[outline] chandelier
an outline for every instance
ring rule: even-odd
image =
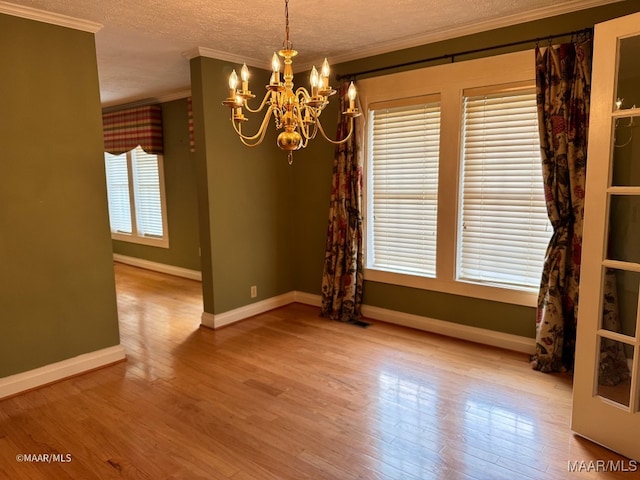
[[[332,140],[326,134],[320,121],[320,115],[329,102],[328,97],[337,93],[329,84],[330,66],[325,58],[319,73],[315,66],[311,69],[310,79],[310,91],[303,87],[294,88],[292,60],[297,53],[289,39],[289,19],[288,6],[289,0],[285,0],[285,38],[282,49],[273,54],[271,79],[266,87],[267,91],[260,105],[254,109],[248,105],[248,101],[256,97],[249,89],[249,71],[245,63],[241,69],[241,83],[238,89],[238,77],[234,69],[229,78],[229,97],[222,103],[231,110],[231,122],[236,133],[244,145],[252,147],[261,144],[264,139],[270,118],[273,116],[277,130],[282,130],[277,137],[277,146],[288,152],[288,163],[292,163],[293,151],[306,147],[309,141],[317,136],[318,130],[329,143],[338,144],[346,142],[353,132],[354,118],[361,114],[355,106],[356,89],[352,81],[348,89],[349,106],[342,114],[349,118],[349,129],[344,139]],[[260,127],[254,135],[244,135],[241,124],[248,121],[243,112],[243,108],[252,114],[261,112],[267,107]],[[279,56],[284,59],[283,79],[280,73],[281,66]]]

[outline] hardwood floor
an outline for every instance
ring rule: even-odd
[[[633,463],[574,435],[569,431],[571,379],[563,375],[545,375],[530,369],[527,356],[377,322],[367,329],[319,318],[318,309],[296,303],[215,331],[198,326],[202,309],[200,283],[116,264],[117,287],[122,341],[129,360],[0,402],[0,479],[231,479],[236,480],[317,479],[466,479],[639,479],[639,473],[604,473],[593,461],[611,461],[629,470]],[[17,455],[40,455],[35,460],[18,462]]]

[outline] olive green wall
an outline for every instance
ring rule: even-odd
[[[317,137],[304,151],[296,152],[293,167],[294,176],[293,191],[295,199],[292,203],[294,223],[295,285],[297,291],[320,294],[328,222],[335,146]],[[338,116],[337,99],[335,97],[322,114],[322,121],[330,138],[335,138]],[[298,77],[308,78],[306,74],[302,74]]]
[[[198,213],[195,165],[195,154],[190,152],[188,122],[188,105],[186,99],[180,99],[162,104],[164,151],[163,157],[168,230],[169,234],[169,248],[163,248],[113,240],[113,249],[114,253],[193,270],[200,271]]]
[[[364,303],[368,305],[527,337],[535,337],[535,308],[520,306],[479,299],[366,281],[364,288]],[[317,147],[308,162],[296,161],[293,204],[296,223],[294,241],[296,245],[296,289],[313,294],[320,294],[322,267],[324,256],[324,238],[327,222],[332,165],[333,147],[325,145]],[[580,12],[523,24],[399,51],[333,66],[334,73],[343,75],[447,54],[536,38],[592,27],[596,23],[640,10],[640,2],[634,0],[621,2]],[[527,44],[516,47],[499,49],[458,58],[457,61],[533,48],[536,44]],[[334,132],[337,114],[332,115],[328,112],[322,116],[326,119],[326,131]],[[431,64],[419,64],[412,68],[420,68]],[[379,73],[389,74],[399,69]]]
[[[291,260],[293,219],[291,210],[293,170],[287,163],[285,154],[274,147],[273,125],[263,144],[254,148],[245,148],[234,133],[226,107],[221,106],[221,101],[229,95],[227,81],[230,70],[228,62],[201,57],[191,60],[191,72],[196,150],[196,160],[203,273],[204,309],[206,313],[219,314],[294,290],[294,264]],[[271,72],[252,70],[251,86],[258,96],[262,95]],[[257,285],[258,296],[254,299],[249,298],[251,285]],[[256,120],[246,127],[250,134],[257,129]]]
[[[0,377],[22,372],[83,354],[119,344],[119,335],[105,184],[101,114],[94,38],[92,34],[0,14],[0,144],[2,148],[0,160],[0,355]]]

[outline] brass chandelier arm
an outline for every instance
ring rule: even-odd
[[[234,130],[241,140],[244,145],[251,146],[256,146],[260,144],[264,139],[267,130],[267,126],[274,109],[274,107],[270,105],[260,126],[256,134],[252,136],[247,136],[242,133],[241,121],[236,121],[232,110],[232,116],[231,118]],[[246,143],[249,142],[255,142],[253,141],[258,140],[254,143]]]
[[[304,134],[303,137],[307,140],[305,141],[312,140],[316,137],[318,131],[318,127],[317,123],[313,123],[313,130],[310,131],[310,125],[305,126]]]
[[[329,103],[327,97],[319,95],[315,96],[310,95],[307,89],[303,87],[299,87],[295,92],[299,105],[303,105],[307,108],[312,109],[314,118],[319,116],[320,114]]]
[[[241,136],[239,136],[239,138],[242,144],[248,147],[255,147],[261,144],[264,138],[264,131],[263,134],[259,141],[258,141],[254,143],[250,143],[247,141]]]
[[[349,131],[347,135],[344,139],[340,140],[333,140],[328,137],[325,132],[318,118],[316,122],[318,127],[324,139],[333,144],[338,145],[348,141],[352,134],[354,130],[354,118],[352,117],[349,121]]]
[[[306,88],[302,87],[298,87],[295,92],[296,97],[298,97],[301,102],[303,101],[305,102],[311,99],[311,97]]]
[[[303,125],[304,133],[303,137],[308,140],[311,140],[315,138],[317,134],[318,130],[318,123],[316,120],[313,124],[313,128],[311,131],[311,125]]]
[[[270,99],[273,92],[267,91],[260,105],[257,109],[253,109],[249,106],[248,101],[246,98],[244,99],[243,106],[245,108],[251,113],[257,113],[263,110],[266,105]]]
[[[296,113],[296,117],[297,125],[299,126],[301,135],[303,140],[301,148],[305,148],[309,140],[315,139],[318,130],[317,125],[317,118],[318,114],[311,108],[307,106],[301,109],[297,108],[295,109]],[[305,123],[303,113],[305,111],[311,111],[311,115],[309,117],[310,121]],[[313,130],[310,129],[313,124]]]

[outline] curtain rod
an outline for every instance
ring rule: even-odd
[[[588,27],[581,30],[556,34],[541,38],[536,38],[497,45],[464,51],[453,54],[447,54],[403,63],[389,66],[381,67],[363,71],[338,75],[336,77],[338,81],[347,78],[355,79],[357,76],[371,74],[393,69],[407,67],[439,60],[444,60],[450,58],[453,63],[456,57],[463,56],[492,50],[517,46],[532,43],[538,44],[542,41],[551,41],[557,38],[572,36],[570,37],[590,36],[593,32],[593,28]]]

